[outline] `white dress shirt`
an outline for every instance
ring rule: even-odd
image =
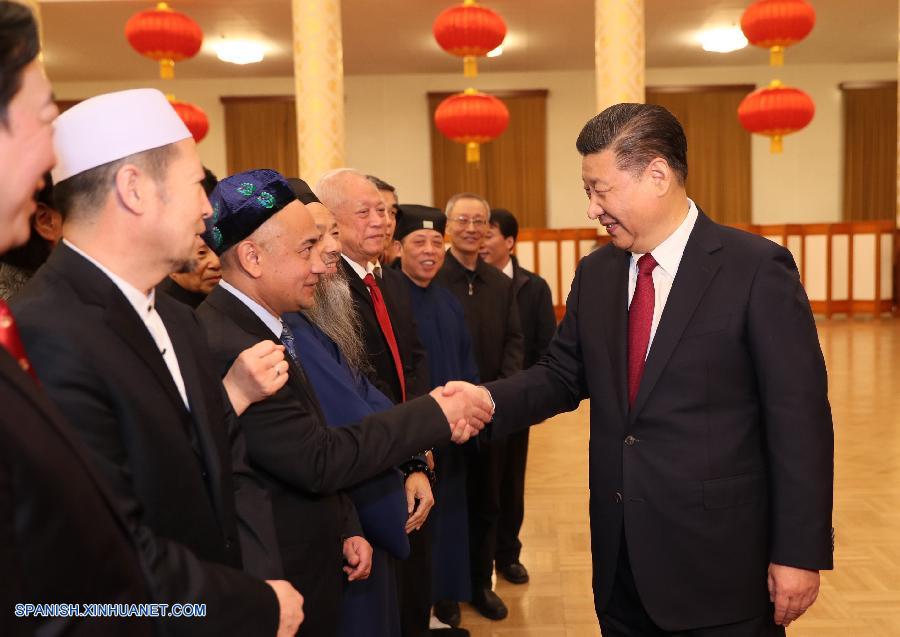
[[[688,199],[689,209],[685,218],[675,231],[650,253],[658,264],[652,273],[655,294],[654,299],[654,309],[649,341],[647,351],[648,356],[662,314],[683,256],[686,245],[698,217],[698,209],[692,200]],[[638,274],[637,261],[644,254],[638,253],[632,253],[629,271],[629,285],[628,300],[629,308],[634,294]]]
[[[151,289],[150,294],[145,294],[109,270],[99,262],[64,238],[65,245],[89,261],[97,267],[120,289],[148,330],[164,360],[186,408],[190,409],[184,382],[173,346],[165,326],[155,307],[155,289]]]
[[[365,269],[360,265],[345,255],[343,253],[342,256],[345,260],[362,280],[365,278],[367,274],[374,273],[375,265],[371,262],[367,262]]]
[[[234,296],[250,309],[267,327],[276,337],[280,341],[284,329],[284,325],[280,318],[273,315],[261,305],[223,279],[219,281],[218,285]]]
[[[502,268],[502,272],[511,279],[514,277],[514,267],[512,259],[508,259],[508,260],[506,265]]]

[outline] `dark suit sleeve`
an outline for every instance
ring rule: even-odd
[[[12,637],[26,637],[34,634],[32,620],[25,618],[16,618],[14,612],[15,604],[28,601],[33,603],[43,601],[30,599],[25,592],[23,569],[16,551],[14,519],[14,497],[12,481],[6,466],[7,459],[0,457],[0,570],[3,580],[0,589],[0,634]]]
[[[117,399],[103,394],[104,380],[83,362],[84,353],[70,350],[70,342],[48,330],[42,330],[39,337],[28,339],[28,351],[47,393],[78,431],[89,450],[91,460],[101,471],[138,547],[144,568],[147,572],[153,599],[158,602],[206,602],[208,622],[190,621],[167,622],[168,629],[175,635],[219,635],[226,624],[242,635],[272,636],[277,630],[278,606],[276,595],[268,585],[246,574],[222,565],[201,561],[186,547],[157,535],[144,523],[142,506],[133,489],[128,457],[115,415],[109,405]]]
[[[503,357],[501,362],[500,377],[506,379],[522,369],[524,357],[524,339],[520,321],[517,301],[512,289],[512,282],[510,279],[508,295],[509,299],[504,340]]]
[[[535,337],[533,350],[535,358],[532,364],[541,358],[546,352],[555,333],[557,325],[555,312],[553,304],[551,291],[546,281],[538,276],[532,282],[537,286],[536,303],[533,309],[536,322]],[[531,361],[525,361],[527,365]]]
[[[247,460],[245,438],[223,387],[222,391],[223,399],[226,409],[226,423],[232,460],[232,476],[234,488],[235,513],[241,548],[243,571],[261,579],[283,579],[283,568],[274,525],[270,495],[250,466]]]
[[[347,488],[373,476],[424,449],[448,443],[450,439],[450,429],[438,404],[428,395],[396,406],[390,410],[369,416],[358,423],[345,427],[333,428],[324,426],[311,406],[297,397],[289,383],[274,396],[251,406],[239,419],[245,431],[249,456],[254,459],[254,464],[285,483],[312,493],[330,493]]]
[[[770,252],[762,261],[753,281],[748,308],[748,337],[759,386],[762,422],[765,429],[769,474],[771,537],[771,562],[810,569],[832,569],[831,518],[833,499],[833,425],[827,394],[826,369],[809,303],[791,254],[785,249],[773,244]]]
[[[511,377],[486,384],[496,404],[496,412],[491,428],[491,436],[502,436],[544,420],[559,413],[575,409],[581,400],[587,397],[578,320],[579,297],[583,272],[582,262],[578,267],[567,302],[566,313],[555,336],[551,342],[546,356],[534,366]]]
[[[427,394],[431,390],[430,381],[430,377],[426,350],[419,338],[418,334],[419,332],[417,322],[410,306],[408,307],[411,326],[408,337],[411,345],[411,360],[413,372],[412,377],[406,379],[407,383],[407,398],[413,398]]]
[[[339,494],[343,513],[342,538],[347,538],[357,536],[365,536],[362,527],[355,505],[352,500],[347,494],[343,492]]]

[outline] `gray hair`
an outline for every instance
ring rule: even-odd
[[[450,213],[457,202],[464,199],[470,199],[479,201],[484,207],[489,221],[491,208],[487,200],[483,197],[477,194],[469,192],[463,192],[461,193],[457,193],[450,197],[445,207],[445,215],[449,217]]]
[[[366,175],[356,169],[343,167],[331,170],[323,174],[319,179],[313,189],[314,193],[325,206],[333,211],[336,208],[341,208],[346,201],[344,191],[342,186],[347,177],[352,176],[358,177],[371,184]]]

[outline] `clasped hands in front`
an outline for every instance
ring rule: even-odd
[[[451,440],[457,444],[461,444],[478,434],[493,417],[494,407],[489,392],[483,387],[462,381],[452,381],[436,388],[430,392],[431,397],[438,403],[446,418],[451,431]]]

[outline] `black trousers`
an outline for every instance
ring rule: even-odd
[[[430,523],[427,519],[420,529],[409,534],[410,556],[405,560],[397,560],[398,594],[400,609],[401,637],[421,637],[428,634],[431,608],[431,590],[432,568]]]
[[[529,429],[509,435],[506,439],[505,454],[500,473],[500,516],[498,521],[495,560],[496,566],[500,568],[519,562],[522,545],[519,536],[524,517],[525,480],[529,438]]]
[[[500,494],[501,477],[505,458],[506,439],[502,438],[494,441],[480,440],[471,449],[467,449],[467,475],[470,563],[473,595],[480,589],[490,589],[497,543],[497,532],[501,509]]]
[[[635,583],[623,534],[621,542],[612,597],[600,618],[601,637],[785,637],[785,628],[774,623],[774,609],[771,605],[764,615],[731,624],[674,632],[668,632],[659,628],[648,615],[640,599]]]

